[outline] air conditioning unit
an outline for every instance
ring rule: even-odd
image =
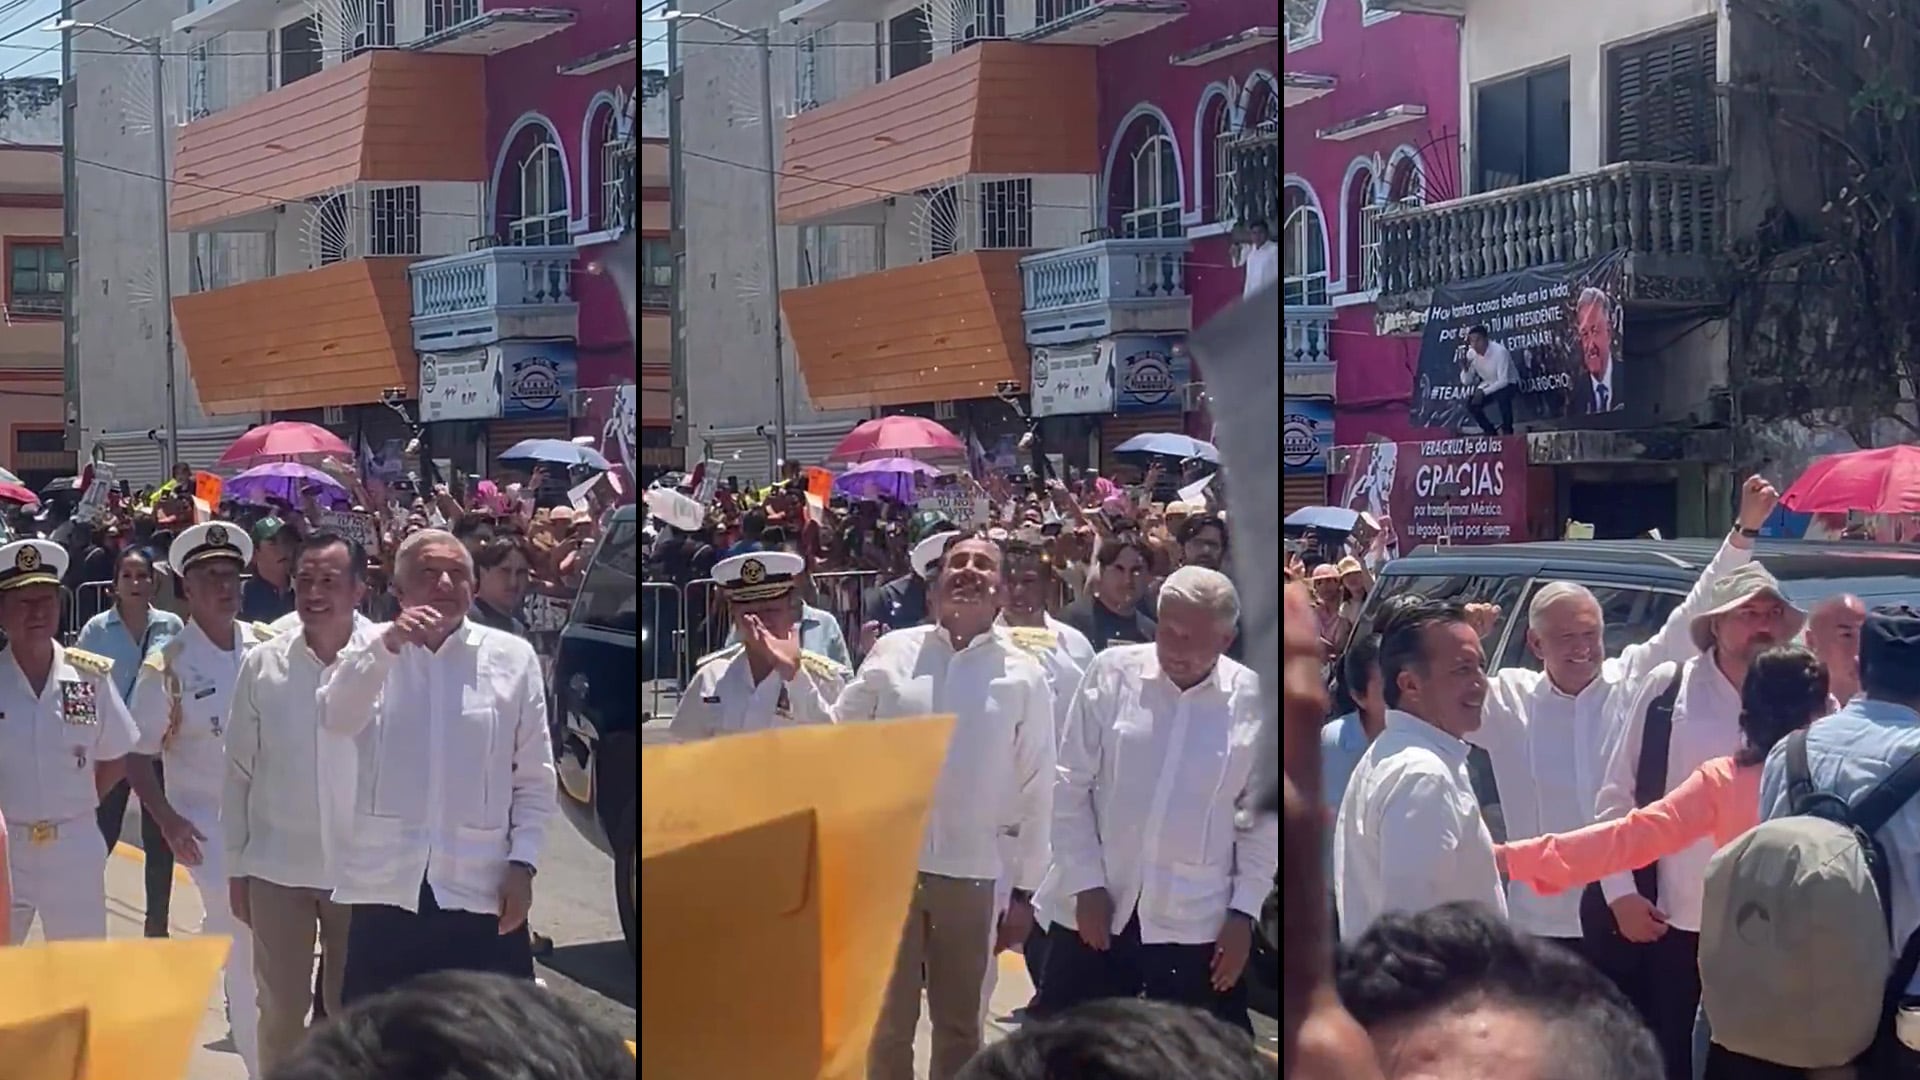
[[[1182,387],[1182,409],[1186,412],[1194,412],[1201,411],[1206,405],[1208,398],[1206,390],[1206,384],[1202,382],[1192,382]]]
[[[952,401],[935,402],[933,408],[933,417],[936,421],[947,422],[955,420],[957,416],[956,404]]]
[[[334,405],[323,406],[322,425],[344,425],[346,421],[346,414],[344,406]]]

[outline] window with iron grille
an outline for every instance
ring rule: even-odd
[[[795,69],[794,110],[801,111],[817,108],[831,100],[833,95],[832,76],[831,43],[826,40],[827,30],[823,29],[807,35],[798,41],[795,51]]]
[[[611,105],[605,106],[600,131],[599,159],[600,177],[600,226],[602,230],[615,231],[629,227],[633,222],[636,191],[635,156],[627,134],[622,131],[621,115]]]
[[[429,36],[478,18],[480,11],[479,0],[427,0],[426,13],[426,32]]]
[[[353,46],[348,55],[355,56],[371,48],[390,47],[395,44],[396,34],[394,11],[394,0],[362,0],[365,11],[363,26],[354,34]]]
[[[9,275],[7,305],[9,315],[58,315],[63,311],[66,282],[66,265],[61,245],[57,243],[11,243],[9,247]]]
[[[421,189],[417,184],[409,186],[376,188],[369,190],[369,250],[372,255],[421,255]]]
[[[210,115],[213,110],[211,100],[211,60],[208,45],[201,45],[191,50],[189,56],[188,75],[187,116],[189,120],[197,120]]]
[[[665,311],[671,305],[674,270],[671,246],[667,239],[647,238],[642,240],[641,307],[645,310]]]
[[[1648,162],[1707,165],[1717,162],[1718,126],[1715,91],[1717,35],[1716,24],[1710,22],[1613,49],[1608,56],[1610,103],[1609,162]]]
[[[318,73],[322,66],[321,40],[318,24],[315,18],[308,15],[280,29],[277,35],[277,54],[278,68],[276,86],[286,86],[298,80]]]
[[[980,214],[980,249],[1024,249],[1032,246],[1032,182],[1030,178],[984,181],[979,186]]]
[[[1006,37],[1005,0],[953,0],[959,41],[956,47],[964,48],[980,40],[1001,39]]]

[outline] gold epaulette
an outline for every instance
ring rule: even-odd
[[[112,660],[100,655],[68,646],[64,653],[67,662],[78,669],[96,675],[109,675],[112,670]]]
[[[277,635],[270,624],[262,622],[253,622],[251,627],[257,639],[263,642],[271,639]]]
[[[1039,655],[1052,651],[1058,646],[1058,635],[1051,629],[1039,627],[1011,627],[1009,631],[1009,638],[1015,645],[1028,652]]]
[[[847,667],[830,658],[823,655],[803,650],[800,657],[801,666],[811,675],[821,678],[847,679],[851,673]]]

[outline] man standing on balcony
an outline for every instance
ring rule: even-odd
[[[1280,276],[1280,264],[1278,246],[1271,240],[1267,223],[1263,220],[1256,220],[1249,224],[1250,239],[1242,254],[1242,266],[1244,271],[1243,298],[1253,296],[1265,287],[1278,281]]]
[[[1500,411],[1499,434],[1513,435],[1513,401],[1518,391],[1514,363],[1505,345],[1491,341],[1486,326],[1476,325],[1468,329],[1466,349],[1461,358],[1461,382],[1470,388],[1466,406],[1468,413],[1486,436],[1497,433],[1486,412],[1490,404]]]

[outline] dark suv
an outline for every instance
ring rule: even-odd
[[[561,807],[580,834],[615,860],[615,902],[629,948],[636,950],[638,698],[636,650],[639,624],[637,598],[638,523],[634,507],[617,510],[595,555],[561,636],[553,668],[551,717]]]
[[[1723,541],[1716,539],[1565,541],[1422,548],[1385,566],[1360,622],[1368,628],[1383,601],[1408,592],[1439,598],[1496,603],[1501,607],[1501,621],[1487,638],[1488,670],[1519,666],[1539,671],[1540,664],[1527,647],[1524,612],[1538,589],[1559,579],[1586,585],[1600,602],[1605,616],[1605,656],[1617,656],[1626,647],[1649,639],[1683,600]],[[1859,596],[1868,608],[1891,603],[1920,603],[1920,546],[1762,539],[1756,543],[1756,559],[1775,575],[1787,597],[1802,609],[1844,592]],[[1505,838],[1498,793],[1486,755],[1476,747],[1469,757],[1470,770],[1496,840]]]

